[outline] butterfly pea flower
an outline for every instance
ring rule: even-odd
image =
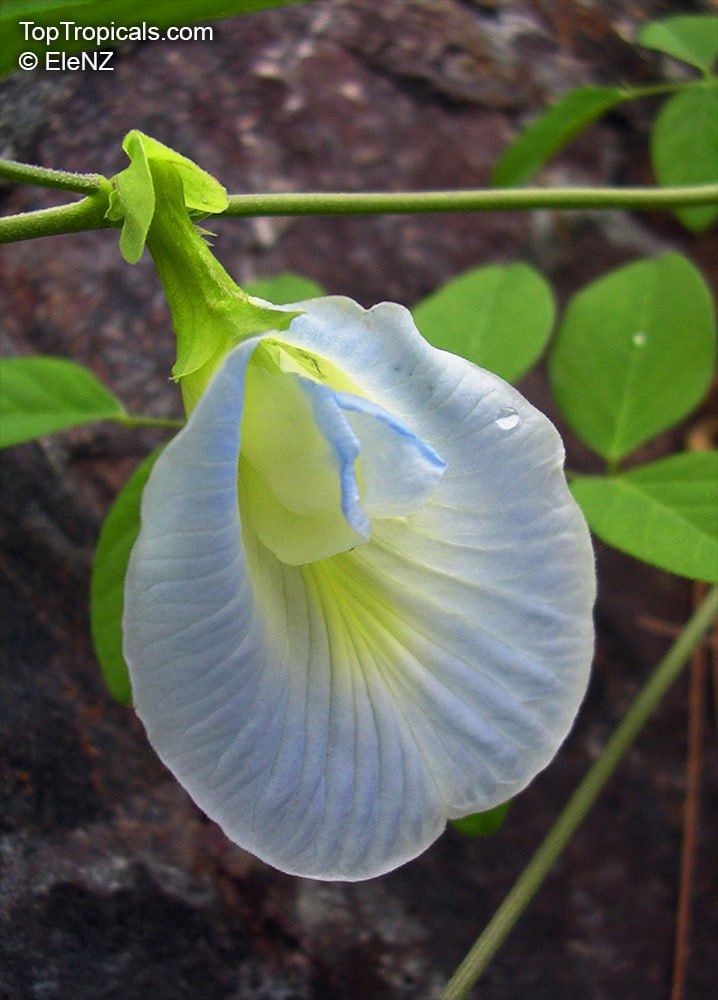
[[[517,794],[550,762],[570,728],[586,689],[593,642],[594,565],[587,528],[563,476],[563,447],[552,424],[501,378],[427,344],[404,307],[386,302],[368,310],[341,296],[292,304],[288,326],[245,338],[228,350],[197,399],[185,426],[157,460],[143,496],[141,529],[130,560],[125,589],[125,651],[137,711],[158,754],[199,806],[239,845],[284,872],[320,879],[358,880],[380,875],[419,855],[442,833],[448,819],[490,809]]]

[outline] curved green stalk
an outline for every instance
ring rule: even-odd
[[[581,823],[618,764],[681,671],[718,613],[718,587],[712,587],[671,648],[658,664],[615,731],[600,756],[587,772],[542,843],[488,924],[446,986],[439,1000],[464,1000],[492,959],[543,882],[554,863]]]

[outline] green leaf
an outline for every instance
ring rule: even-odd
[[[121,402],[97,380],[91,372],[74,362],[53,357],[0,358],[0,447],[5,447],[34,439],[64,429],[101,420],[114,420],[127,415]]]
[[[508,265],[490,265],[468,271],[453,279],[415,306],[412,311],[418,328],[434,346],[462,356],[510,381],[515,381],[537,361],[544,349],[553,327],[555,310],[552,292],[542,276],[527,264],[516,263]]]
[[[49,49],[70,52],[86,49],[111,49],[123,42],[148,41],[142,30],[142,24],[160,29],[161,37],[167,27],[196,24],[207,25],[207,22],[296,3],[301,0],[147,0],[140,6],[133,0],[27,0],[4,0],[0,14],[0,35],[4,43],[0,47],[0,74],[17,71],[19,54],[29,51],[37,53],[43,66],[44,54]],[[57,39],[47,42],[33,40],[20,25],[22,20],[32,20],[34,29],[50,26],[59,27],[61,33]],[[89,37],[75,39],[73,27],[69,29],[70,37],[66,38],[63,22],[71,22],[84,29],[114,27],[115,35],[96,39]],[[117,28],[135,28],[135,34],[127,38],[118,37]]]
[[[660,184],[666,186],[692,185],[718,182],[718,81],[710,83],[686,87],[665,102],[655,120],[651,133],[651,157],[656,176]],[[718,204],[675,209],[675,214],[686,227],[694,231],[704,230],[718,218]]]
[[[718,583],[718,451],[682,453],[638,468],[614,477],[578,477],[572,481],[571,488],[592,530],[605,542],[637,558],[672,572],[711,583]]]
[[[249,295],[261,298],[277,305],[287,305],[325,295],[324,289],[317,283],[300,275],[289,273],[283,273],[271,278],[259,279],[245,286],[245,290]]]
[[[131,686],[122,648],[122,617],[124,602],[124,580],[131,551],[139,531],[141,496],[148,477],[161,449],[157,449],[137,468],[118,495],[103,524],[94,558],[90,586],[90,615],[92,639],[107,687],[114,698],[123,703],[131,703]]]
[[[450,822],[452,827],[466,837],[486,837],[494,834],[500,829],[504,822],[510,803],[507,801],[485,812],[472,814]]]
[[[667,54],[704,71],[709,71],[718,57],[718,17],[710,15],[676,15],[645,25],[638,33],[637,40],[641,45]]]
[[[581,131],[612,108],[631,96],[618,87],[580,87],[568,92],[524,129],[502,154],[496,164],[492,173],[491,182],[496,186],[517,186],[529,180],[548,160],[562,149]]]
[[[556,399],[569,425],[586,444],[613,464],[644,442],[677,423],[701,401],[709,385],[715,364],[716,342],[715,317],[710,293],[698,271],[682,255],[672,254],[653,260],[644,260],[620,267],[581,290],[569,303],[549,357],[549,372]]]
[[[130,165],[112,179],[115,187],[111,195],[107,218],[113,221],[124,221],[119,243],[122,256],[130,264],[136,263],[141,257],[154,214],[156,202],[154,167],[160,162],[171,165],[180,181],[184,206],[191,214],[203,216],[224,211],[228,203],[227,191],[218,181],[192,161],[166,146],[137,130],[132,130],[124,137],[123,148],[130,160]]]

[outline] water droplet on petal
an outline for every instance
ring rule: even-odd
[[[497,426],[503,430],[510,430],[516,427],[520,422],[520,418],[517,412],[512,408],[507,407],[500,410],[497,415],[496,420]]]
[[[636,331],[632,336],[631,340],[634,347],[642,347],[646,344],[647,338],[646,333],[641,331]]]

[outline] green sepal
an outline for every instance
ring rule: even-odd
[[[175,163],[169,159],[150,159],[150,167],[156,199],[155,211],[146,242],[157,268],[172,314],[177,343],[177,357],[171,376],[181,384],[186,411],[191,412],[226,354],[248,336],[270,330],[280,331],[287,328],[297,312],[276,309],[255,301],[233,281],[211,251],[187,213],[183,178]]]
[[[219,213],[227,209],[228,197],[225,188],[214,178],[186,157],[137,130],[132,130],[126,135],[122,144],[131,164],[112,179],[113,187],[106,216],[108,220],[123,223],[120,244],[121,255],[129,263],[136,263],[141,257],[155,210],[156,194],[151,164],[163,162],[172,164],[180,177],[184,207],[195,217]]]

